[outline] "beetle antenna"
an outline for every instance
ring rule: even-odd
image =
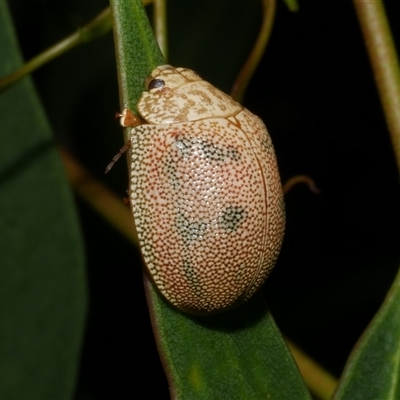
[[[125,153],[130,147],[130,141],[127,141],[124,145],[119,151],[112,159],[112,160],[108,165],[105,170],[105,174],[106,174],[111,170],[115,163],[119,160],[123,153]]]

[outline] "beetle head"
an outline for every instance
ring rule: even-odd
[[[162,65],[153,70],[150,76],[146,80],[146,87],[149,92],[153,92],[163,90],[173,90],[178,88],[188,83],[202,80],[199,76],[191,70],[183,68],[175,68],[169,65]]]
[[[239,104],[207,82],[203,80],[193,71],[185,68],[175,68],[169,65],[162,65],[153,70],[151,74],[146,80],[146,85],[147,91],[143,92],[142,96],[139,101],[137,107],[140,114],[143,119],[150,124],[166,124],[196,121],[204,119],[216,117],[227,118],[235,115],[243,109]]]

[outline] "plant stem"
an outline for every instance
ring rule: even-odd
[[[234,83],[230,94],[234,100],[241,102],[245,91],[258,65],[268,43],[272,29],[276,10],[276,0],[263,0],[263,23],[256,42],[249,57],[239,73]]]
[[[16,83],[25,76],[29,74],[56,58],[81,44],[90,42],[101,37],[110,31],[112,27],[112,22],[110,8],[108,7],[95,17],[93,20],[83,27],[78,29],[75,33],[67,37],[53,46],[38,55],[26,63],[19,69],[13,73],[0,79],[0,94]],[[142,5],[149,5],[153,0],[142,0]]]
[[[123,203],[122,199],[116,195],[101,182],[97,180],[75,159],[70,154],[66,149],[60,148],[59,150],[69,182],[78,195],[86,202],[118,231],[137,247],[139,246],[138,239],[134,224],[132,215],[128,206]]]
[[[284,339],[289,347],[308,388],[316,395],[318,399],[325,400],[330,399],[337,385],[337,380],[335,377],[325,370],[306,354],[293,343],[286,338]]]
[[[381,0],[367,1],[353,0],[354,6],[356,10],[361,27],[379,94],[388,127],[399,171],[400,169],[400,71],[398,59],[392,36],[383,4]]]
[[[166,8],[167,0],[162,1],[153,1],[154,5],[154,33],[159,46],[162,53],[166,61],[168,57],[168,50],[167,29],[167,25]]]
[[[83,43],[87,43],[104,35],[112,29],[112,23],[110,9],[109,7],[95,17],[93,20],[73,34],[67,37],[58,43],[33,58],[12,74],[0,79],[0,93],[7,89],[24,77],[50,61],[63,54],[75,47]]]
[[[286,181],[283,185],[283,189],[284,195],[287,195],[290,190],[296,185],[303,183],[307,185],[310,191],[311,191],[316,194],[320,194],[320,191],[312,178],[306,175],[295,175]]]

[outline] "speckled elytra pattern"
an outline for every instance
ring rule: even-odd
[[[260,119],[189,70],[162,65],[153,72],[147,83],[155,78],[164,80],[165,86],[144,93],[138,104],[139,113],[148,123],[132,129],[130,136],[131,147],[130,198],[144,261],[158,289],[172,304],[185,311],[197,314],[207,314],[233,307],[251,297],[264,281],[275,262],[280,250],[284,231],[284,214],[283,197],[272,143],[265,127]]]

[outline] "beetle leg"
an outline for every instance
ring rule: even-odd
[[[122,155],[124,153],[130,148],[130,141],[127,141],[124,145],[119,151],[112,159],[112,160],[108,165],[105,170],[105,174],[106,174],[111,170],[114,165],[119,159]]]
[[[115,117],[120,119],[120,125],[123,127],[129,127],[133,128],[143,124],[145,122],[141,118],[137,116],[129,109],[125,109],[122,113],[116,113]],[[130,141],[128,140],[115,156],[114,156],[112,160],[108,165],[105,170],[105,175],[111,170],[114,165],[119,159],[123,153],[124,153],[129,149],[130,145]]]

